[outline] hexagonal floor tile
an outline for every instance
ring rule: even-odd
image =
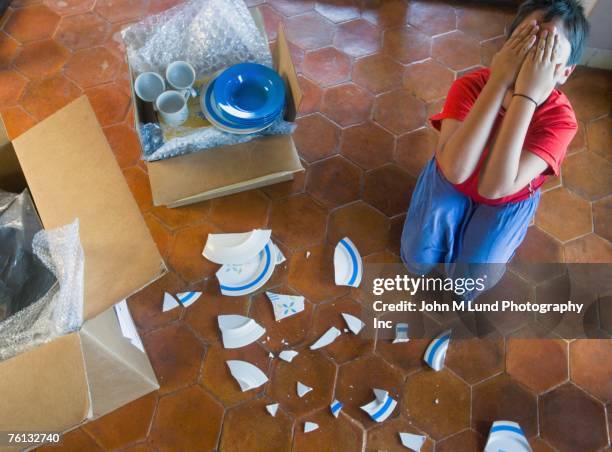
[[[431,56],[431,49],[432,41],[430,37],[411,26],[405,26],[403,27],[390,29],[385,31],[383,39],[383,52],[398,61],[404,64],[408,64],[417,61],[423,60]]]
[[[490,39],[486,41],[481,42],[481,64],[485,66],[490,67],[492,60],[494,56],[503,46],[506,41],[506,36],[501,36],[496,38]]]
[[[359,2],[356,0],[334,0],[333,2],[329,2],[325,1],[317,1],[315,5],[315,9],[319,14],[336,23],[349,21],[360,17],[360,13]]]
[[[162,223],[155,217],[149,213],[144,215],[145,221],[153,239],[155,242],[160,253],[164,259],[168,258],[170,253],[173,237],[172,232]]]
[[[486,442],[484,437],[473,430],[468,429],[444,439],[436,443],[436,452],[479,452],[483,450]]]
[[[95,439],[97,443],[106,449],[115,449],[145,439],[148,433],[154,411],[157,404],[157,393],[151,393],[132,402],[110,413],[83,426],[83,429]]]
[[[536,225],[563,242],[567,241],[588,233],[592,231],[591,209],[589,204],[586,200],[564,188],[559,188],[547,192],[542,195],[535,219]]]
[[[418,178],[422,170],[434,155],[438,139],[438,135],[434,130],[424,127],[401,136],[398,140],[397,148],[394,161],[408,171],[411,176]]]
[[[612,187],[612,164],[604,158],[592,152],[580,152],[566,158],[563,167],[563,182],[566,187],[573,191],[590,200],[596,200],[610,194],[610,187]]]
[[[246,361],[254,365],[266,374],[269,374],[268,370],[271,359],[268,357],[268,353],[259,343],[253,343],[247,346],[236,349],[225,349],[221,343],[213,345],[207,350],[201,372],[200,384],[213,394],[226,406],[231,406],[245,400],[254,398],[264,390],[265,384],[257,388],[243,392],[238,383],[232,375],[226,362],[229,360],[237,360]]]
[[[8,19],[4,27],[5,32],[15,38],[19,42],[23,43],[50,38],[53,34],[60,20],[60,16],[42,4],[36,4],[28,7],[15,10]]]
[[[17,54],[20,44],[14,39],[7,35],[3,33],[0,37],[0,61],[3,63],[0,63],[0,68],[8,67],[12,62]]]
[[[458,30],[439,36],[433,39],[432,56],[438,61],[451,69],[458,71],[472,67],[480,64],[480,44],[476,39]]]
[[[97,0],[94,11],[107,20],[112,23],[116,23],[125,22],[138,19],[146,14],[148,2],[147,0]]]
[[[211,201],[211,208],[209,216],[211,222],[218,226],[225,232],[246,232],[252,229],[265,227],[268,219],[268,213],[270,201],[259,190],[251,190],[232,195],[216,198]]]
[[[104,47],[96,47],[77,51],[72,55],[66,65],[65,74],[83,88],[85,88],[112,81],[117,73],[119,66],[119,61],[109,50]]]
[[[3,88],[0,94],[0,107],[7,107],[16,104],[24,90],[28,82],[27,79],[14,70],[2,70],[0,73],[0,84]]]
[[[296,250],[315,245],[323,240],[325,232],[325,227],[327,214],[326,210],[309,196],[304,194],[300,194],[278,200],[272,204],[270,214],[269,227],[273,230],[274,236],[290,248]]]
[[[592,204],[594,227],[594,232],[598,235],[612,242],[612,195],[596,202]]]
[[[451,340],[448,350],[445,365],[456,373],[470,384],[474,384],[504,371],[504,340],[501,338],[474,338],[464,339],[462,338]]]
[[[332,44],[334,29],[334,25],[315,11],[301,15],[286,20],[286,31],[288,40],[305,50],[317,49]]]
[[[299,107],[299,115],[307,115],[318,111],[320,106],[322,95],[322,90],[318,85],[302,75],[298,75],[298,80],[302,94],[302,100]]]
[[[364,7],[362,11],[362,16],[366,19],[382,28],[386,28],[394,26],[398,26],[406,23],[407,17],[407,7],[406,3],[400,0],[386,0],[382,2],[375,1],[369,2],[364,2]]]
[[[312,164],[309,168],[307,178],[306,187],[306,191],[315,198],[330,208],[349,203],[358,199],[361,189],[362,170],[342,156],[338,155]]]
[[[515,255],[510,263],[510,267],[518,274],[528,280],[537,283],[547,280],[562,273],[564,269],[563,262],[565,262],[563,247],[560,242],[542,230],[537,225],[533,225],[528,228],[527,233],[523,241],[517,250]]]
[[[413,374],[408,377],[404,386],[403,395],[402,411],[405,416],[435,439],[440,439],[469,427],[470,409],[470,395],[468,386],[446,369],[438,372],[424,371]]]
[[[363,196],[363,200],[377,208],[390,217],[404,213],[407,209],[416,183],[416,179],[405,171],[394,164],[389,164],[366,173]]]
[[[381,42],[380,30],[368,22],[362,19],[358,19],[338,25],[334,36],[333,45],[345,53],[354,57],[358,57],[374,53],[380,48],[380,40]]]
[[[130,104],[130,97],[122,91],[117,83],[112,83],[104,85],[96,86],[85,91],[101,126],[107,126],[112,124],[121,123],[126,117]]]
[[[486,437],[493,421],[503,419],[518,422],[528,438],[538,433],[537,417],[537,396],[525,389],[510,377],[504,374],[488,380],[474,387],[472,391],[472,427]]]
[[[402,75],[405,69],[398,63],[385,54],[376,54],[358,59],[355,63],[352,74],[352,80],[375,94],[381,93],[387,91],[397,88],[401,85]]]
[[[79,50],[85,48],[91,47],[104,42],[109,38],[111,30],[110,24],[92,12],[83,14],[62,18],[55,35],[55,39],[71,50]]]
[[[43,0],[43,3],[50,9],[61,16],[70,16],[78,14],[84,13],[92,9],[95,3],[95,0]]]
[[[571,379],[588,392],[601,400],[605,403],[612,401],[612,382],[610,377],[612,374],[612,360],[603,357],[609,357],[612,352],[612,340],[600,339],[602,340],[575,340],[570,345],[570,363]]]
[[[331,155],[336,152],[340,133],[338,127],[326,118],[317,113],[299,118],[296,122],[298,126],[294,134],[296,146],[300,154],[306,161],[311,162],[318,160]]]
[[[314,0],[269,0],[268,3],[275,9],[281,13],[286,16],[293,16],[297,15],[302,14],[311,10],[314,8]]]
[[[277,39],[277,32],[279,24],[282,23],[283,19],[281,15],[268,5],[261,5],[257,7],[262,16],[265,30],[269,41],[273,41]]]
[[[275,366],[271,380],[266,391],[266,395],[279,403],[281,408],[297,416],[303,415],[318,409],[327,408],[331,402],[334,388],[334,382],[336,374],[336,366],[328,359],[318,351],[304,349],[299,351],[299,355],[294,358],[291,363],[279,359],[275,361]],[[298,381],[314,389],[301,398],[297,394],[296,389]]]
[[[385,422],[381,425],[367,431],[366,448],[367,451],[374,451],[383,450],[391,452],[403,452],[407,448],[401,444],[399,432],[404,432],[419,435],[425,434],[418,430],[408,421],[402,417],[398,417]],[[434,450],[433,441],[428,437],[420,450],[423,452],[430,452]]]
[[[15,67],[29,78],[34,79],[43,78],[54,74],[61,70],[68,59],[70,55],[68,50],[54,40],[43,40],[25,45],[15,61]]]
[[[450,4],[431,2],[417,1],[409,3],[408,12],[408,23],[431,36],[441,34],[456,29],[456,13],[454,8]]]
[[[302,68],[303,73],[308,77],[316,82],[321,86],[333,85],[348,80],[351,68],[351,60],[347,55],[332,47],[327,47],[306,53]]]
[[[371,95],[361,87],[352,83],[347,83],[327,89],[324,93],[321,110],[324,114],[334,121],[342,126],[348,126],[360,123],[365,121],[370,117],[370,113],[373,101]]]
[[[223,414],[223,407],[201,388],[197,386],[193,386],[160,398],[158,407],[148,441],[160,451],[186,450],[210,450],[215,449],[221,429]],[[206,413],[205,417],[201,413]]]
[[[140,159],[141,155],[140,143],[136,132],[126,124],[117,124],[103,129],[103,130],[120,167],[122,168],[126,168],[137,164]]]
[[[427,368],[423,361],[423,357],[426,349],[430,341],[426,339],[415,338],[404,344],[393,344],[389,338],[378,338],[376,346],[376,353],[381,356],[390,363],[402,369],[407,373],[411,373],[418,370]],[[395,335],[391,332],[379,331],[379,336],[383,334],[390,335]],[[397,321],[407,322],[408,318],[404,315]],[[390,320],[394,317],[389,314],[383,317]]]
[[[79,428],[62,435],[61,443],[61,447],[66,450],[79,451],[89,450],[90,451],[96,451],[100,450],[100,446],[92,439],[92,437]],[[47,445],[36,449],[45,452],[50,452],[57,451],[57,445]]]
[[[292,420],[282,409],[278,410],[275,417],[270,416],[264,406],[275,402],[268,399],[258,399],[247,402],[227,411],[224,421],[219,450],[230,451],[239,451],[243,450],[254,451],[280,450],[285,451],[290,450],[292,437]]]
[[[36,122],[24,109],[18,106],[5,108],[0,111],[5,128],[7,131],[8,137],[12,140],[26,131],[33,126]]]
[[[610,110],[609,106],[612,104],[612,93],[610,89],[610,79],[608,71],[592,68],[582,67],[578,67],[563,86],[563,93],[567,95],[570,101],[578,119],[584,121],[589,121],[600,117],[609,114]]]
[[[294,253],[290,260],[288,279],[289,285],[297,290],[307,298],[314,303],[319,303],[330,299],[339,297],[348,293],[348,288],[344,286],[336,286],[334,279],[333,256],[335,246],[323,245],[318,245],[313,247],[309,247],[305,250]]]
[[[160,384],[160,393],[168,393],[195,383],[198,377],[204,350],[203,346],[187,328],[176,323],[151,332],[144,336],[143,340],[150,359]]]
[[[152,206],[152,196],[148,177],[145,171],[139,167],[135,166],[123,170],[123,174],[135,200],[143,213],[148,212]]]
[[[360,408],[374,399],[373,388],[378,388],[389,392],[390,396],[397,401],[398,405],[388,419],[392,419],[398,417],[400,413],[400,404],[402,391],[403,377],[400,371],[394,368],[381,358],[377,356],[370,355],[361,357],[341,366],[338,376],[335,397],[344,404],[343,412],[366,428],[370,428],[378,424]]]
[[[506,25],[510,16],[509,13],[493,8],[485,8],[481,7],[475,8],[465,7],[457,9],[458,29],[469,34],[480,40],[490,39],[504,34]]]
[[[303,451],[327,450],[328,451],[347,452],[352,451],[357,452],[362,450],[363,436],[363,430],[353,422],[346,416],[340,415],[338,419],[332,418],[328,408],[312,414],[304,416],[296,421],[294,427],[295,431],[292,450],[296,452]],[[319,427],[315,432],[304,433],[304,423],[306,421],[318,423]]]
[[[416,98],[408,89],[400,89],[383,94],[376,99],[374,114],[374,120],[386,128],[395,133],[400,134],[417,129],[425,125],[426,117],[426,107],[424,103]]]
[[[338,241],[345,237],[349,237],[357,247],[361,255],[365,256],[385,248],[387,240],[389,227],[389,221],[384,215],[364,202],[360,201],[333,211],[330,217],[328,232],[328,243],[335,247]]]
[[[431,58],[425,61],[411,64],[406,68],[403,79],[403,86],[425,102],[430,102],[445,97],[454,79],[454,73]]]
[[[204,223],[196,226],[192,226],[181,230],[176,233],[169,261],[170,266],[180,274],[188,281],[195,282],[213,274],[217,270],[219,266],[205,259],[201,254],[205,244],[208,233],[216,233],[220,232],[217,228],[208,223]]]
[[[590,397],[585,393],[571,384],[566,384],[551,391],[541,397],[540,402],[540,425],[542,437],[561,452],[586,451],[597,451],[608,444],[607,438],[604,406]]]
[[[595,234],[589,234],[585,236],[567,243],[564,246],[565,259],[567,263],[608,263],[612,262],[612,244],[608,241]]]
[[[588,124],[588,136],[589,150],[596,153],[609,160],[612,160],[612,117],[608,116],[607,117],[601,118]]]
[[[373,169],[383,165],[389,162],[393,159],[393,153],[395,145],[395,141],[393,135],[375,123],[368,120],[368,122],[347,128],[342,131],[342,137],[340,150],[341,154],[347,157],[360,166],[365,169]]]
[[[261,188],[262,192],[271,199],[280,199],[294,194],[303,193],[305,188],[305,181],[307,173],[308,165],[303,159],[301,163],[305,170],[293,174],[293,179],[285,182],[277,183]]]
[[[565,341],[549,339],[509,339],[507,346],[507,355],[506,362],[508,374],[518,381],[537,393],[542,393],[568,379],[568,370],[567,345]]]

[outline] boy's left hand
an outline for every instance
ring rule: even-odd
[[[537,45],[533,46],[526,57],[520,70],[515,84],[514,93],[527,96],[535,100],[539,105],[545,101],[555,87],[557,72],[562,66],[558,64],[559,40],[559,35],[555,28],[550,34],[546,29],[542,32],[538,41]]]

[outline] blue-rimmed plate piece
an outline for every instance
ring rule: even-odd
[[[351,240],[346,237],[338,242],[334,252],[334,261],[335,283],[336,285],[356,287],[360,285],[363,271],[362,260],[358,250]]]
[[[451,336],[451,330],[446,330],[431,341],[425,352],[424,357],[425,362],[435,371],[440,371],[444,366],[445,359]]]
[[[225,264],[217,271],[216,276],[219,282],[222,295],[229,296],[241,296],[249,294],[261,288],[270,278],[274,270],[276,262],[276,257],[273,248],[271,240],[258,254],[244,263],[240,264]]]
[[[501,420],[493,422],[485,447],[484,452],[510,451],[515,452],[533,452],[524,433],[519,424],[515,422]]]

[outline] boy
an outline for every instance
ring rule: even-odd
[[[401,255],[409,271],[419,274],[427,274],[436,263],[475,264],[508,263],[523,239],[536,210],[540,196],[540,188],[548,175],[557,174],[567,148],[577,130],[577,122],[572,108],[566,96],[555,88],[567,80],[580,59],[589,27],[579,0],[527,0],[520,7],[510,29],[510,37],[493,59],[491,67],[474,71],[456,80],[450,89],[442,112],[430,118],[433,126],[440,131],[434,157],[422,171],[414,191],[402,234]],[[489,287],[496,283],[489,278]]]

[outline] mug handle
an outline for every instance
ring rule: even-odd
[[[197,92],[194,87],[190,87],[183,90],[182,91],[183,96],[184,96],[186,101],[191,97],[197,97]]]

